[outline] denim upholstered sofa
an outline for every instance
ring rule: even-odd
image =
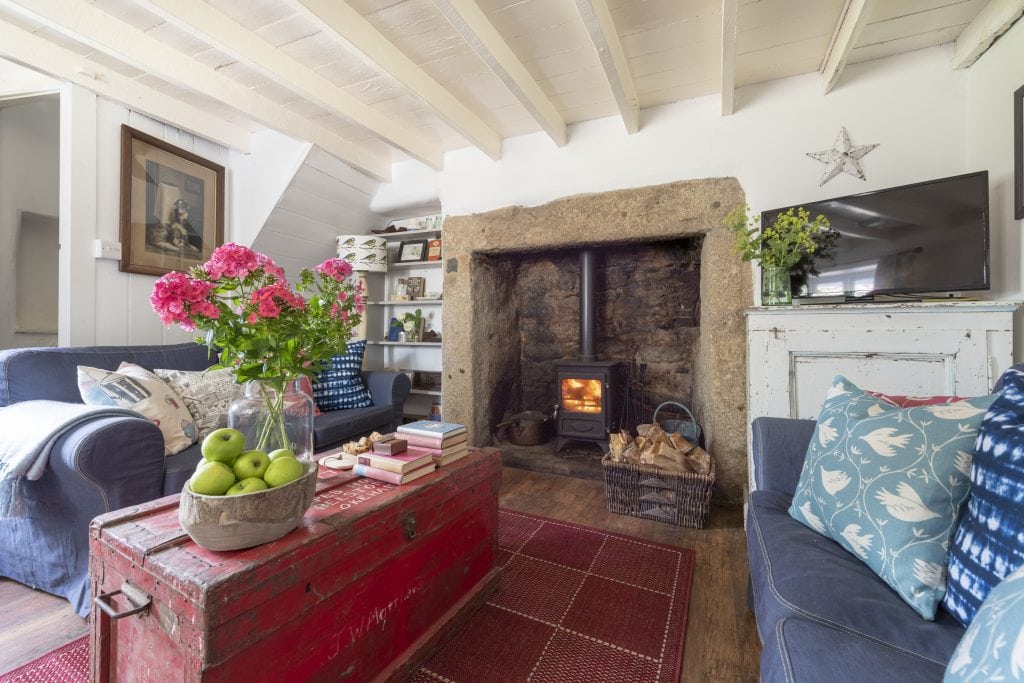
[[[852,683],[895,681],[906,683],[942,681],[947,664],[966,629],[940,605],[934,621],[926,621],[864,563],[838,544],[791,518],[788,511],[799,481],[807,450],[815,428],[815,421],[761,417],[752,422],[752,454],[756,488],[748,500],[746,531],[751,580],[751,600],[762,645],[761,681]],[[1002,387],[1002,377],[992,390],[997,393]],[[1024,372],[1024,363],[1012,367]]]
[[[141,417],[102,417],[82,424],[63,435],[52,450],[47,468],[40,480],[22,482],[23,511],[17,516],[0,519],[0,575],[69,599],[74,609],[84,616],[89,610],[88,553],[88,525],[95,515],[179,492],[201,458],[199,443],[167,458],[163,454],[163,437],[157,427]],[[0,352],[0,408],[27,400],[50,400],[81,403],[76,372],[78,364],[113,370],[124,360],[149,368],[200,370],[213,364],[205,347],[192,343],[145,346],[13,349]],[[400,424],[404,405],[410,389],[409,378],[404,373],[379,371],[363,373],[375,405],[364,408],[322,412],[314,421],[315,450],[322,450],[374,431],[392,431]]]

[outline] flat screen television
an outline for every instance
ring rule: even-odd
[[[803,204],[812,215],[825,214],[838,236],[829,252],[806,259],[791,270],[794,299],[810,303],[817,301],[869,300],[876,295],[919,296],[990,288],[988,202],[988,172],[973,173]],[[778,214],[791,207],[762,212],[762,226],[771,225]]]

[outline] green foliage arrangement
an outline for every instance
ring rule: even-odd
[[[746,261],[757,260],[762,268],[778,267],[791,268],[810,255],[833,244],[839,234],[830,229],[830,220],[820,214],[812,220],[809,212],[803,207],[791,208],[779,214],[771,226],[761,228],[759,215],[750,215],[748,205],[735,208],[725,219],[723,224],[733,230],[736,236],[734,250]]]

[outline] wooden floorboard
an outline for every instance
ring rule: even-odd
[[[695,550],[696,561],[688,617],[688,624],[681,681],[686,683],[757,681],[760,649],[753,618],[746,605],[748,570],[740,507],[712,507],[705,529],[692,529],[608,512],[603,482],[533,472],[505,467],[499,503],[504,507]],[[88,632],[88,621],[77,616],[64,600],[0,578],[0,672],[6,672]]]

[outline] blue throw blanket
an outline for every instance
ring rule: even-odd
[[[100,417],[115,416],[143,417],[138,413],[127,409],[105,406],[98,406],[32,399],[0,408],[0,518],[16,516],[21,513],[20,485],[23,479],[38,480],[45,471],[52,448],[63,435],[80,424]]]

